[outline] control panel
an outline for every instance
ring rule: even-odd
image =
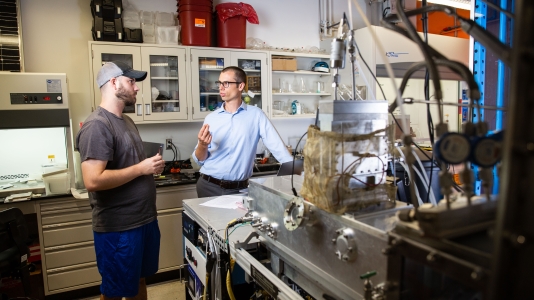
[[[10,93],[10,100],[12,105],[19,104],[63,104],[63,98],[62,93]]]
[[[187,239],[185,239],[185,256],[188,263],[191,268],[201,281],[203,285],[205,285],[206,269],[206,258],[202,252],[192,243]]]

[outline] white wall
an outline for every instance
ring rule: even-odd
[[[91,112],[88,41],[92,40],[91,30],[92,20],[90,9],[90,0],[20,0],[22,20],[25,67],[27,72],[58,72],[67,74],[71,112],[74,125],[82,122]],[[271,45],[282,47],[319,46],[319,35],[318,0],[274,0],[268,1],[250,0],[246,2],[254,7],[259,17],[260,25],[247,24],[247,35],[259,38]],[[201,122],[191,123],[144,125],[139,126],[142,137],[148,141],[163,143],[166,137],[173,138],[184,158],[188,157],[196,143],[196,138]],[[287,144],[289,137],[300,136],[312,121],[308,120],[280,121],[273,122]],[[129,0],[130,4],[141,10],[176,12],[176,0]],[[168,160],[172,158],[172,152],[165,150],[164,159]],[[75,125],[73,129],[74,135],[80,129]],[[213,4],[232,1],[217,1]]]

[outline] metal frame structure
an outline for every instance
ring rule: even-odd
[[[514,118],[508,118],[501,182],[501,188],[495,233],[495,240],[493,257],[492,274],[488,287],[491,299],[520,299],[532,294],[532,279],[534,275],[534,261],[531,256],[534,251],[534,219],[532,215],[534,211],[534,202],[530,198],[534,191],[533,183],[534,179],[534,132],[530,126],[534,110],[534,87],[533,83],[534,56],[534,2],[530,0],[516,0],[514,9],[515,13],[514,36],[513,46],[510,103],[508,113]]]

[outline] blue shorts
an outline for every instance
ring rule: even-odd
[[[158,269],[160,244],[160,233],[157,220],[150,223],[134,229],[118,232],[94,232],[94,243],[97,260],[98,270],[102,277],[102,283],[100,289],[101,293],[108,297],[135,297],[138,293],[140,279],[155,274]]]

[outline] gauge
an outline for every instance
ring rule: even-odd
[[[481,167],[491,167],[501,160],[502,156],[502,133],[498,133],[493,135],[485,137],[482,137],[474,141],[472,146],[471,161],[472,163]]]
[[[458,164],[464,162],[468,160],[470,154],[471,146],[469,139],[465,135],[458,133],[447,133],[442,136],[439,141],[436,142],[435,147],[436,156],[442,161],[446,163],[453,164]]]

